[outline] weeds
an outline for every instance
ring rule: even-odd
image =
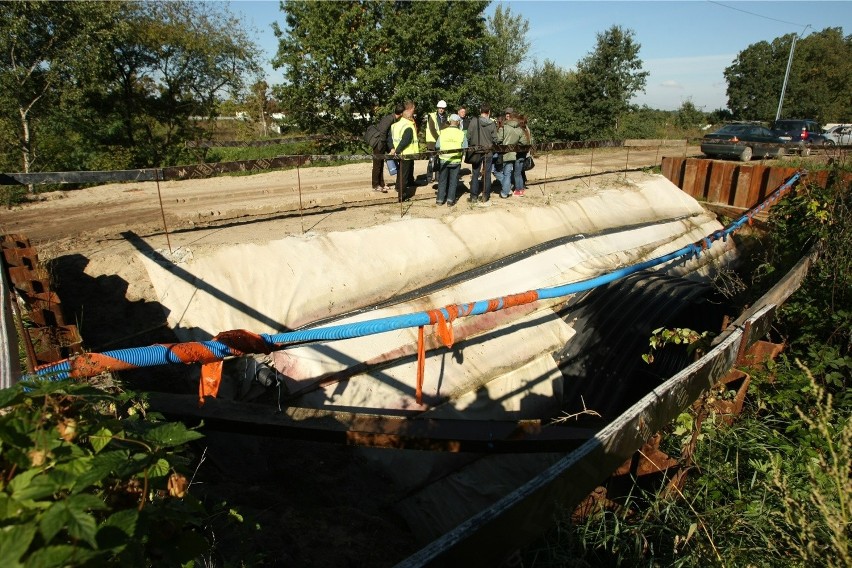
[[[764,288],[769,278],[782,273],[811,248],[820,254],[799,291],[780,310],[777,325],[789,350],[762,370],[746,369],[752,377],[742,415],[731,425],[714,414],[708,395],[704,408],[680,416],[670,427],[664,450],[674,457],[680,456],[690,475],[665,478],[652,485],[637,478],[626,497],[610,501],[589,517],[573,523],[566,512],[551,533],[523,553],[524,568],[562,566],[851,566],[850,533],[852,522],[852,396],[848,385],[852,369],[852,259],[852,193],[838,182],[826,189],[805,186],[772,210],[770,246],[751,288]],[[703,412],[708,417],[698,422],[694,417]]]

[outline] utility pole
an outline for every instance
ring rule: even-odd
[[[779,120],[781,115],[786,88],[790,73],[795,47],[798,38],[803,37],[808,28],[811,27],[809,23],[798,36],[794,35],[790,51],[783,84],[775,119],[775,121]]]

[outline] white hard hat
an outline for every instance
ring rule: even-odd
[[[440,100],[437,104],[437,108],[446,108],[447,106],[447,105],[446,101],[442,100]]]

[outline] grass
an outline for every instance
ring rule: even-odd
[[[801,288],[781,308],[775,328],[789,348],[778,360],[761,369],[744,369],[752,378],[742,415],[732,425],[718,419],[710,406],[685,414],[667,428],[663,451],[680,460],[687,474],[649,482],[647,478],[635,479],[626,496],[612,498],[583,519],[571,519],[572,510],[563,512],[551,531],[521,554],[524,568],[548,568],[558,566],[767,566],[852,566],[850,547],[852,520],[852,399],[848,386],[852,371],[852,285],[852,197],[845,182],[824,189],[806,185],[772,209],[769,234],[762,248],[763,258],[752,258],[755,277],[743,291],[741,282],[724,284],[746,301],[803,254],[813,248],[820,253]],[[709,417],[701,421],[695,419],[702,411]]]
[[[546,568],[565,566],[850,566],[849,529],[852,519],[852,482],[849,477],[852,424],[847,411],[835,409],[833,399],[803,365],[800,370],[811,378],[811,386],[804,409],[796,409],[810,436],[784,434],[790,423],[778,415],[766,414],[759,401],[751,406],[746,417],[728,427],[712,417],[702,423],[700,440],[695,449],[694,463],[682,489],[669,477],[649,488],[638,479],[626,497],[616,500],[617,507],[599,507],[595,513],[578,522],[572,522],[569,511],[564,512],[552,531],[523,554],[525,568]],[[807,443],[806,437],[823,440],[818,444]],[[671,453],[678,456],[684,448],[670,448]]]

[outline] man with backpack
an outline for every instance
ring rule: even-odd
[[[378,192],[387,193],[389,187],[384,180],[384,169],[385,161],[383,157],[388,151],[388,144],[389,134],[391,127],[402,115],[405,105],[397,104],[393,112],[386,115],[375,125],[370,125],[367,129],[364,136],[366,142],[371,148],[373,152],[372,175],[372,186],[374,190]]]
[[[470,147],[480,147],[475,151],[468,150],[469,154],[465,161],[471,164],[472,174],[469,201],[474,202],[480,201],[482,206],[490,206],[490,194],[491,194],[493,147],[499,144],[496,125],[490,116],[491,112],[490,104],[483,104],[480,109],[480,116],[472,120],[468,128],[467,134]],[[479,178],[481,172],[483,179],[483,190],[481,196]]]

